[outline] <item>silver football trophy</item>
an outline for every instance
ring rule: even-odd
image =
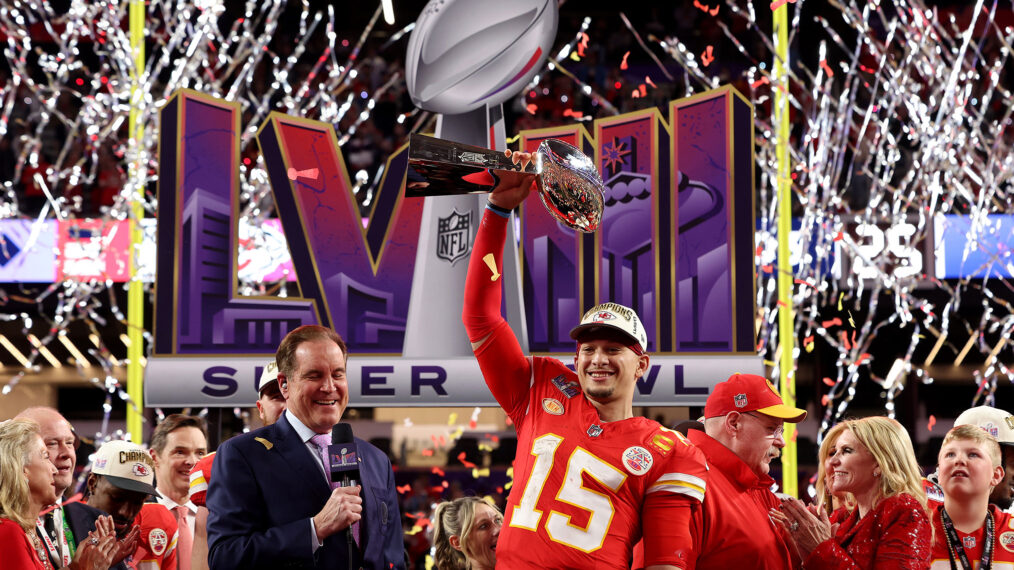
[[[554,43],[558,20],[556,0],[431,0],[424,8],[409,39],[406,56],[406,86],[415,106],[437,114],[436,137],[504,152],[507,143],[501,103],[516,96],[541,69]],[[470,344],[460,319],[467,262],[486,198],[467,194],[425,198],[402,355],[406,357],[472,357]],[[526,352],[528,348],[517,248],[505,247],[503,276],[505,317]],[[512,223],[508,231],[507,243],[516,243]]]
[[[521,163],[515,164],[504,153],[416,134],[412,134],[409,147],[409,169],[406,182],[406,197],[421,197],[490,192],[499,182],[498,173],[522,171]],[[523,172],[530,173],[538,185],[540,198],[548,211],[559,221],[570,228],[587,233],[594,232],[600,226],[603,209],[603,183],[593,161],[572,145],[555,139],[547,139],[541,143],[529,164],[524,168]]]

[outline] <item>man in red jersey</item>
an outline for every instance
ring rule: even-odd
[[[124,563],[125,567],[143,570],[177,569],[177,554],[176,549],[178,534],[176,518],[163,506],[156,503],[146,503],[146,498],[157,495],[154,485],[154,464],[147,450],[133,442],[115,440],[104,443],[96,452],[93,458],[92,472],[87,481],[88,505],[109,513],[112,517],[117,536],[122,537],[136,532],[139,536],[136,549]]]
[[[750,374],[734,374],[727,380],[716,385],[705,404],[704,432],[689,430],[688,437],[704,454],[710,466],[709,489],[702,513],[695,515],[694,526],[701,541],[695,548],[697,569],[720,569],[729,568],[774,570],[800,567],[800,562],[782,530],[769,518],[769,510],[781,503],[771,490],[774,480],[769,476],[770,462],[786,444],[783,438],[783,422],[797,423],[805,419],[806,411],[785,404],[771,383],[763,377]]]
[[[1004,478],[1004,470],[1001,466],[1001,450],[995,438],[973,424],[964,424],[950,430],[945,437],[938,456],[939,483],[944,495],[944,503],[935,507],[933,514],[934,536],[931,570],[949,570],[953,568],[988,568],[1008,570],[1014,569],[1014,517],[990,503],[990,493]]]
[[[659,568],[687,568],[682,557],[694,542],[689,523],[705,496],[707,470],[700,452],[679,435],[644,417],[634,417],[632,402],[636,379],[648,371],[647,336],[634,310],[609,302],[590,309],[570,335],[578,342],[574,372],[557,359],[526,356],[500,312],[502,258],[509,214],[531,191],[531,178],[508,172],[492,194],[475,240],[465,286],[463,320],[488,388],[513,421],[518,433],[518,451],[514,466],[514,481],[497,547],[497,568],[629,568],[633,545],[644,535],[648,563]],[[516,153],[515,160],[529,160],[530,154]]]

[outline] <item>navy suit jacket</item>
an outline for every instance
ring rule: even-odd
[[[332,492],[318,464],[283,414],[276,423],[230,439],[220,446],[214,462],[206,501],[209,512],[208,524],[209,564],[211,569],[298,568],[349,568],[347,529],[327,537],[320,548],[313,552],[314,538],[311,531],[311,518],[321,510]],[[404,569],[404,547],[396,487],[389,457],[370,444],[356,437],[362,483],[363,513],[360,529],[363,569]]]

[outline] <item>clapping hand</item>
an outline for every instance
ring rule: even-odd
[[[113,565],[113,556],[117,546],[115,534],[101,536],[98,529],[89,533],[85,539],[80,542],[74,557],[67,569],[72,570],[106,570]]]
[[[801,501],[794,498],[788,497],[783,499],[779,508],[774,508],[769,511],[771,518],[784,528],[792,538],[801,559],[806,560],[818,545],[834,536],[839,524],[832,525],[825,511],[814,506],[807,506]]]

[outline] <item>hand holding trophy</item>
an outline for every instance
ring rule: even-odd
[[[518,156],[417,134],[413,134],[410,139],[408,176],[406,186],[406,197],[418,197],[490,192],[502,185],[517,185],[524,182],[515,179],[519,173],[537,182],[540,197],[547,210],[558,220],[572,229],[588,233],[596,231],[600,227],[603,208],[603,183],[592,160],[575,147],[555,139],[548,139],[542,142],[531,161],[517,160]]]

